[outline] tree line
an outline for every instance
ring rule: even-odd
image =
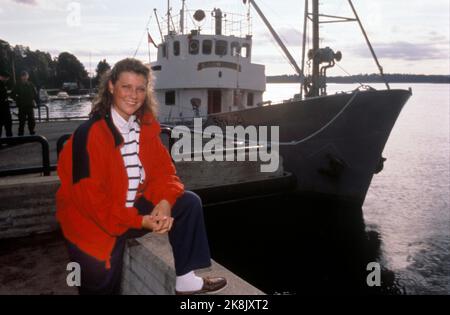
[[[76,56],[68,52],[62,52],[56,57],[52,57],[50,53],[38,50],[31,50],[28,46],[18,45],[12,46],[4,40],[0,39],[0,69],[9,73],[10,77],[9,84],[12,85],[20,79],[20,72],[25,71],[29,72],[30,79],[38,88],[55,89],[61,89],[64,82],[75,82],[79,88],[96,87],[102,74],[111,68],[106,59],[99,61],[96,68],[96,73],[94,77],[90,78],[83,64],[78,60]]]

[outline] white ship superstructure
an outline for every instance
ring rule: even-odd
[[[196,117],[205,117],[210,114],[234,111],[261,106],[266,83],[265,69],[263,65],[252,63],[252,36],[248,33],[242,36],[229,34],[224,35],[224,20],[229,15],[222,13],[218,8],[211,12],[215,22],[215,34],[203,34],[202,28],[198,26],[185,34],[171,30],[164,37],[164,41],[158,45],[157,61],[151,65],[155,79],[155,90],[157,99],[160,105],[159,120],[165,123],[175,123],[189,121]],[[200,10],[195,12],[194,17],[205,17],[204,11]]]

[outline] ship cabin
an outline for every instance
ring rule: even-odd
[[[197,117],[204,118],[208,115],[216,113],[236,111],[261,106],[266,83],[265,70],[263,65],[251,63],[252,49],[252,35],[241,36],[223,35],[220,28],[216,26],[215,34],[201,34],[199,29],[195,29],[187,34],[179,34],[172,32],[164,36],[164,41],[158,45],[157,60],[150,65],[155,79],[154,86],[155,94],[160,106],[159,111],[159,120],[164,123],[171,124],[184,123],[192,120]]]

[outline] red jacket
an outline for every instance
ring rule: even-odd
[[[56,196],[57,211],[56,215],[65,237],[86,253],[109,264],[109,259],[117,237],[125,232],[130,228],[141,229],[142,217],[134,206],[128,209],[125,205],[128,186],[128,179],[120,149],[123,144],[123,138],[114,126],[109,114],[106,118],[92,118],[79,127],[64,146],[59,158],[57,171],[61,184]],[[160,200],[166,199],[172,206],[185,189],[177,175],[169,154],[160,139],[160,125],[150,114],[146,114],[141,123],[139,157],[146,174],[145,182],[139,187],[139,193],[136,198],[143,196],[155,206]]]

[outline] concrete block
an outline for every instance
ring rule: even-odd
[[[150,233],[141,238],[129,241],[125,252],[123,276],[122,283],[123,283],[122,290],[123,294],[156,294],[161,295],[174,294],[175,290],[175,271],[172,250],[167,235],[159,235]],[[226,289],[218,293],[228,295],[260,295],[264,293],[216,262],[212,260],[212,267],[195,271],[200,276],[222,276],[226,277],[228,281],[228,285]]]

